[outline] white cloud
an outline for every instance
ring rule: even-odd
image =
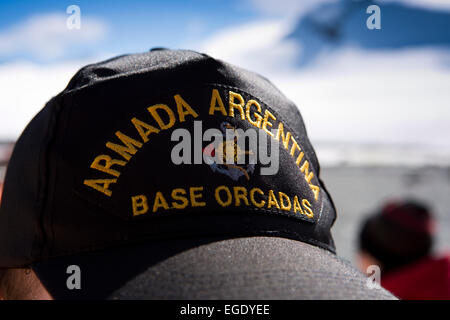
[[[425,51],[420,54],[411,52],[393,53],[370,53],[354,50],[349,50],[327,57],[327,62],[305,72],[298,71],[289,75],[285,74],[273,75],[272,79],[299,107],[304,117],[310,135],[314,140],[358,142],[409,144],[425,144],[450,146],[450,109],[447,104],[450,99],[450,71],[434,66],[433,60],[438,59],[440,53]]]
[[[298,49],[295,44],[287,41],[282,42],[278,41],[289,32],[291,25],[285,21],[267,20],[269,21],[250,23],[245,25],[241,25],[220,31],[204,42],[200,47],[200,51],[204,51],[216,58],[222,58],[228,62],[239,65],[243,65],[250,69],[271,72],[288,68],[292,64],[293,60],[298,52]]]
[[[69,15],[54,13],[33,16],[1,32],[0,33],[0,56],[6,57],[12,55],[24,53],[30,54],[39,58],[50,59],[61,57],[74,45],[87,44],[91,44],[100,39],[105,35],[107,28],[106,24],[102,21],[94,18],[85,17],[81,14],[81,28],[71,30],[67,28],[66,22]]]
[[[40,65],[27,62],[19,62],[0,65],[0,87],[3,91],[0,95],[0,140],[7,139],[16,139],[28,123],[40,109],[42,109],[47,101],[64,89],[68,82],[78,69],[88,63],[87,60],[69,63],[48,65]]]

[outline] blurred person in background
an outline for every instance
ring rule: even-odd
[[[359,246],[358,263],[361,270],[365,272],[370,265],[379,265],[381,272],[381,285],[399,298],[408,300],[415,299],[450,299],[450,257],[449,253],[439,256],[434,256],[432,252],[435,231],[433,214],[425,205],[415,201],[404,201],[402,202],[388,202],[380,211],[366,219],[363,224],[359,236]]]

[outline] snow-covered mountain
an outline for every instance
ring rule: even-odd
[[[299,65],[305,65],[313,61],[322,53],[347,46],[371,50],[397,50],[416,47],[450,47],[450,11],[439,11],[409,6],[402,3],[382,2],[363,0],[359,1],[349,0],[335,2],[322,4],[301,17],[287,37],[287,39],[295,41],[300,47],[302,52],[298,60]],[[372,14],[366,12],[367,8],[374,4],[379,5],[381,16],[381,30],[367,28],[366,21]]]

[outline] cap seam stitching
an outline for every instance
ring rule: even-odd
[[[137,245],[141,241],[149,240],[182,238],[186,236],[192,236],[192,234],[186,234],[181,236],[170,236],[165,238],[160,236],[143,235],[133,238],[133,242],[126,242],[129,240],[117,239],[106,241],[100,241],[84,247],[71,250],[61,250],[55,251],[55,253],[39,260],[39,261],[68,255],[97,252],[102,250],[115,249],[108,245]],[[227,235],[234,237],[239,235],[256,236],[256,235],[263,236],[272,236],[270,237],[278,236],[318,246],[323,249],[327,250],[333,254],[337,254],[332,247],[314,239],[300,235],[296,231],[276,230],[272,231],[268,230],[252,230],[247,232],[238,232],[234,234],[225,232],[221,233],[220,232],[214,233],[214,236]],[[199,236],[213,236],[213,234],[203,234]]]

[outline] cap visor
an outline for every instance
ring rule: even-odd
[[[33,264],[33,268],[44,285],[55,299],[256,299],[395,299],[392,295],[383,289],[370,289],[367,283],[367,278],[348,263],[325,250],[299,241],[275,237],[244,237],[246,238],[223,239],[213,238],[169,240],[117,248],[105,251],[53,259]],[[80,269],[81,289],[68,289],[67,282],[73,282],[66,270],[71,265],[77,265]]]

